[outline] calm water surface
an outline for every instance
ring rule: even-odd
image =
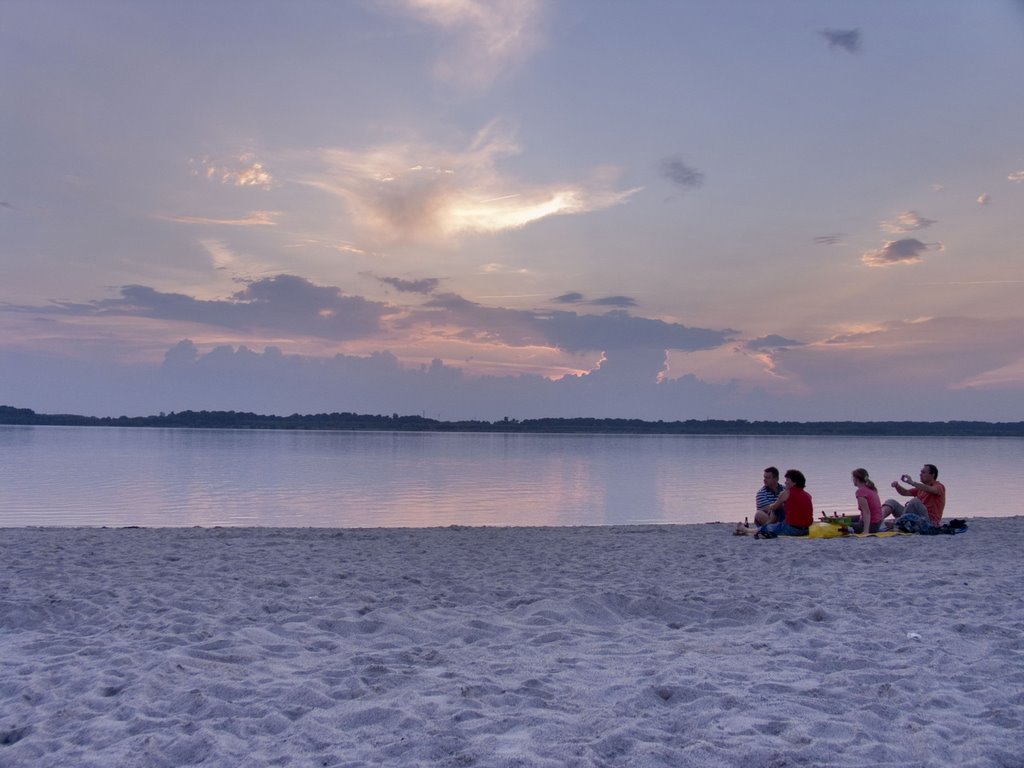
[[[1016,438],[869,438],[391,433],[0,426],[0,526],[44,525],[241,526],[303,526],[328,527],[486,525],[593,525],[733,521],[753,513],[753,499],[765,465],[804,470],[817,510],[853,511],[850,469],[866,466],[886,498],[890,481],[905,471],[915,477],[923,462],[935,463],[948,490],[948,516],[1001,516],[1021,513],[1007,501],[1024,498],[1024,440]]]

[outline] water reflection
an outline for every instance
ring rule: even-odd
[[[924,461],[936,463],[949,491],[948,515],[966,516],[1015,514],[1003,501],[1024,493],[1017,469],[1024,458],[1024,440],[976,438],[889,438],[733,437],[302,432],[36,427],[0,427],[0,525],[299,526],[589,525],[729,521],[752,515],[754,493],[765,465],[804,470],[817,510],[853,510],[853,491],[848,472],[866,465],[885,497],[889,481],[905,471],[913,475]]]

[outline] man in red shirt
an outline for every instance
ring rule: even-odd
[[[927,518],[932,526],[937,527],[941,526],[941,521],[946,501],[946,490],[944,485],[937,480],[938,470],[934,464],[924,464],[919,474],[920,482],[914,482],[908,474],[902,475],[899,481],[893,481],[891,485],[901,496],[910,496],[915,497],[905,505],[903,513],[912,512]],[[910,486],[905,488],[900,481]]]

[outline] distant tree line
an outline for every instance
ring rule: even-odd
[[[642,434],[840,436],[937,436],[1024,437],[1024,422],[947,421],[943,422],[899,421],[823,421],[813,422],[726,420],[645,421],[640,419],[578,418],[503,419],[496,421],[473,420],[443,421],[415,415],[372,415],[343,412],[281,416],[232,411],[181,411],[141,417],[94,417],[70,414],[39,414],[30,409],[0,406],[0,424],[6,425],[256,429],[451,432]]]

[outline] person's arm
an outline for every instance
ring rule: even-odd
[[[785,488],[779,495],[775,502],[765,508],[765,511],[774,519],[770,519],[770,522],[777,522],[775,518],[775,513],[779,508],[783,507],[789,495],[789,489]]]
[[[862,497],[858,497],[858,505],[861,517],[862,533],[868,533],[870,528],[871,520],[870,511],[866,497],[860,496]]]
[[[916,496],[915,490],[906,489],[902,486],[901,486],[899,481],[894,481],[890,484],[896,491],[899,495],[904,496]],[[907,475],[903,477],[906,479]]]
[[[924,484],[920,482],[914,481],[908,476],[904,475],[902,479],[911,486],[916,489],[934,495],[942,495],[942,488],[938,486]],[[909,495],[914,495],[911,491]]]

